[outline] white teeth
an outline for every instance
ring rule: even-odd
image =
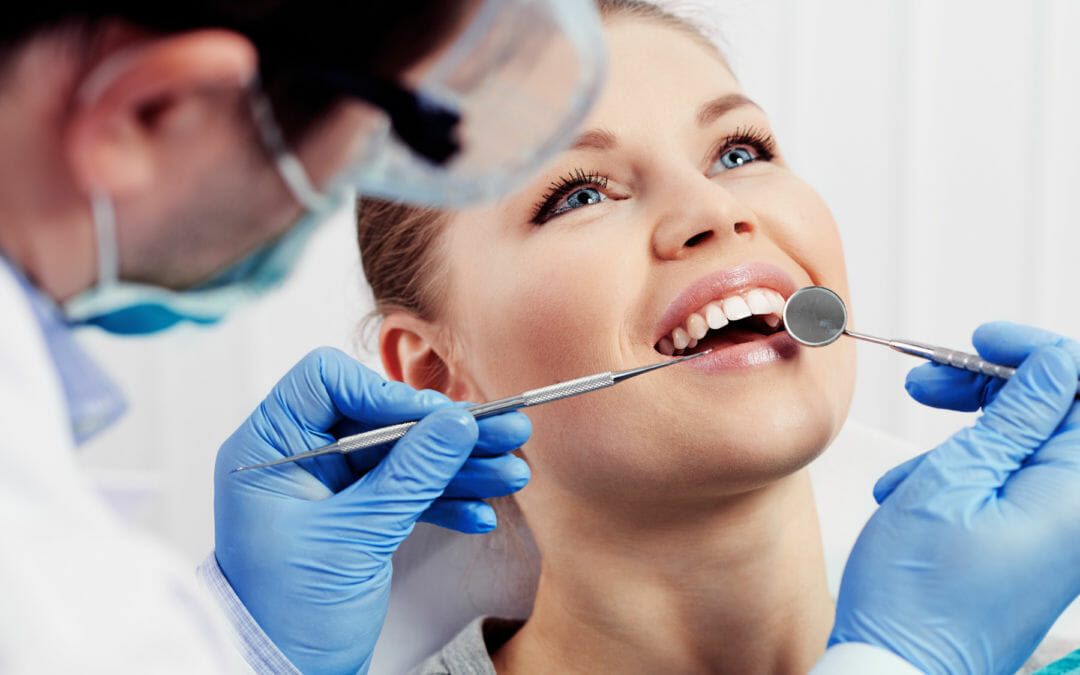
[[[694,342],[703,338],[710,329],[705,319],[700,314],[694,313],[689,316],[685,323],[686,330]]]
[[[689,315],[684,322],[656,344],[656,349],[664,355],[673,356],[687,349],[694,349],[709,331],[724,328],[729,322],[736,321],[756,315],[769,327],[775,329],[780,325],[785,302],[783,296],[777,291],[767,288],[753,288],[732,296],[710,302],[701,309]]]
[[[687,347],[690,339],[688,333],[681,327],[676,327],[671,334],[673,344],[676,350],[681,350]]]
[[[746,301],[740,296],[736,295],[725,299],[721,302],[724,313],[730,321],[734,321],[749,317],[752,313]]]
[[[745,300],[751,312],[756,315],[763,315],[772,313],[772,303],[762,289],[753,289],[746,293]]]
[[[707,305],[705,309],[705,317],[707,324],[710,329],[718,329],[728,324],[728,320],[719,303],[713,302]]]
[[[667,356],[673,356],[675,349],[674,345],[671,339],[667,337],[663,337],[658,344],[658,350],[663,354]]]
[[[764,289],[764,292],[770,303],[771,312],[776,314],[782,316],[784,308],[786,303],[783,297],[777,292],[771,289]]]

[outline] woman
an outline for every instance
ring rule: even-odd
[[[818,195],[787,168],[764,113],[747,97],[715,48],[687,25],[639,2],[601,2],[611,59],[609,84],[577,144],[558,158],[530,187],[497,203],[451,215],[362,203],[359,235],[365,267],[381,313],[380,350],[388,375],[419,388],[435,388],[458,400],[483,401],[594,372],[634,367],[712,347],[714,353],[608,390],[532,409],[533,437],[521,451],[534,476],[516,499],[542,554],[534,611],[523,626],[476,622],[419,672],[806,672],[823,653],[833,614],[806,465],[829,445],[845,419],[853,387],[854,351],[848,342],[813,351],[798,346],[777,327],[781,301],[802,285],[819,284],[849,295],[836,223]]]

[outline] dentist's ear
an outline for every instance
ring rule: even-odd
[[[449,345],[435,325],[407,313],[395,312],[386,316],[382,323],[379,338],[379,352],[388,378],[406,383],[416,389],[431,389],[442,392],[453,400],[479,402],[483,400],[471,380],[449,360]]]
[[[79,83],[64,130],[65,149],[74,180],[86,193],[101,189],[115,197],[150,188],[169,180],[170,168],[196,161],[196,153],[219,156],[226,148],[212,147],[225,133],[236,134],[239,96],[257,72],[257,53],[251,42],[241,35],[223,30],[201,30],[153,39],[123,48],[108,56]]]

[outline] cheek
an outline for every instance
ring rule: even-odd
[[[502,254],[489,243],[475,242],[473,260],[486,262],[459,267],[468,271],[455,274],[457,287],[467,291],[455,293],[461,308],[461,319],[456,322],[466,336],[461,352],[468,369],[487,398],[503,396],[562,380],[579,377],[612,367],[612,354],[619,349],[618,328],[626,314],[625,306],[618,305],[619,289],[632,278],[622,257],[613,255],[612,260],[599,260],[594,251],[603,249],[582,240],[583,236],[545,236],[541,234],[521,245],[502,247]]]
[[[738,196],[751,206],[758,218],[764,234],[807,272],[812,283],[828,287],[836,291],[847,301],[849,295],[843,249],[835,219],[824,201],[814,189],[789,171],[784,170],[768,177],[759,178],[740,187]]]

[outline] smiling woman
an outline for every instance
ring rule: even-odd
[[[845,266],[835,222],[819,196],[787,167],[764,112],[745,96],[726,63],[694,29],[639,2],[601,2],[611,60],[609,84],[577,144],[557,158],[531,186],[496,203],[456,213],[436,213],[365,201],[359,206],[361,254],[383,318],[379,348],[389,376],[463,400],[484,401],[588,373],[639,366],[712,347],[713,353],[603,393],[551,404],[530,413],[535,432],[521,453],[531,466],[532,481],[516,498],[543,557],[534,610],[524,626],[477,621],[419,672],[806,672],[823,653],[833,614],[806,465],[828,446],[845,419],[852,391],[855,353],[849,344],[808,351],[777,330],[782,301],[802,285],[827,285],[848,300]]]

